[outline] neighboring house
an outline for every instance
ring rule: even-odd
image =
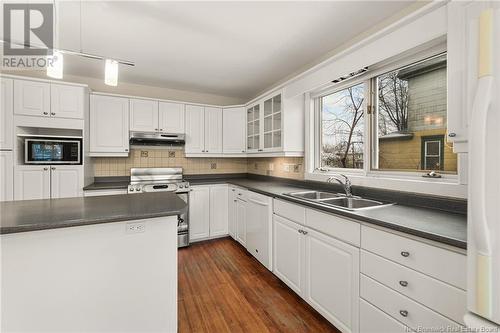
[[[398,79],[407,81],[408,89],[408,111],[407,130],[390,133],[379,137],[379,169],[422,170],[437,170],[453,172],[457,171],[457,157],[452,150],[452,146],[446,143],[447,105],[446,82],[446,59],[444,56],[424,63],[419,63],[401,70],[397,74]]]

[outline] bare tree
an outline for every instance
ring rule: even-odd
[[[378,80],[378,90],[379,110],[380,114],[379,121],[379,130],[383,136],[392,132],[404,132],[408,130],[408,104],[409,100],[408,87],[408,82],[398,78],[398,71],[394,71],[380,76]]]
[[[323,134],[334,138],[334,143],[323,143],[323,163],[327,165],[332,165],[345,168],[350,167],[356,168],[357,163],[357,159],[362,160],[362,155],[363,151],[362,144],[363,130],[358,127],[364,113],[362,108],[364,100],[363,94],[364,86],[361,84],[344,90],[333,95],[336,99],[332,101],[331,105],[333,106],[331,110],[327,107],[322,110],[331,117],[327,119],[323,118]],[[354,142],[359,143],[358,149],[354,146]],[[360,138],[357,142],[354,138]]]

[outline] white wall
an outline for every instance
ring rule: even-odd
[[[87,84],[91,90],[98,92],[137,96],[180,101],[184,102],[188,102],[223,106],[244,104],[248,100],[243,100],[239,98],[218,95],[200,92],[182,90],[165,87],[160,87],[143,85],[124,82],[119,80],[118,86],[114,87],[110,86],[104,84],[104,79],[99,79],[80,76],[65,75],[62,81]],[[3,74],[7,74],[25,76],[46,79],[55,80],[47,77],[45,71],[2,71]]]
[[[121,222],[1,235],[1,332],[10,332],[177,332],[177,220],[176,215],[146,220],[130,221],[145,223],[145,233],[126,233],[127,222]]]

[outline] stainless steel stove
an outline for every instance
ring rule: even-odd
[[[183,172],[182,168],[132,168],[130,183],[128,187],[128,193],[132,194],[150,192],[160,192],[165,191],[174,192],[189,206],[189,194],[190,190],[189,183],[183,180]],[[184,247],[189,245],[189,208],[187,208],[185,213],[178,215],[178,247]]]

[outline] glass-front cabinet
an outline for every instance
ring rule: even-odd
[[[247,108],[247,152],[257,152],[276,151],[282,149],[282,97],[281,93],[278,93],[255,104]]]

